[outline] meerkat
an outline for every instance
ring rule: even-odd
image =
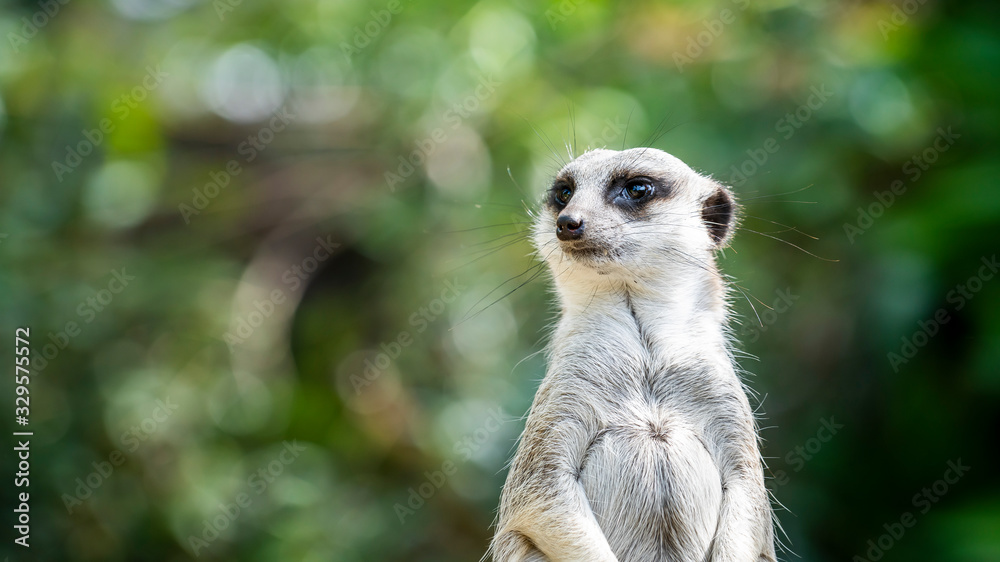
[[[547,372],[537,392],[502,492],[496,529],[490,550],[495,561],[606,562],[660,561],[681,562],[762,562],[775,560],[772,510],[765,484],[754,413],[733,361],[728,324],[727,285],[715,264],[715,252],[728,244],[737,223],[738,207],[730,188],[696,172],[674,156],[656,149],[638,148],[621,151],[594,149],[573,160],[558,172],[531,230],[535,246],[550,268],[562,312],[549,347]]]

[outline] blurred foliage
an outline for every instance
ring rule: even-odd
[[[508,458],[545,365],[541,349],[556,311],[525,237],[529,210],[570,150],[652,144],[734,186],[745,205],[743,228],[720,262],[748,296],[733,300],[751,386],[760,391],[764,446],[786,541],[803,561],[849,560],[888,547],[883,560],[986,562],[1000,559],[1000,491],[995,476],[1000,375],[1000,287],[979,274],[998,248],[1000,10],[995,2],[722,0],[715,3],[491,0],[476,3],[324,0],[4,0],[0,2],[0,315],[4,334],[29,325],[35,368],[31,381],[31,551],[12,546],[14,487],[0,489],[7,532],[2,549],[14,560],[475,560],[484,553]],[[932,487],[958,459],[972,469],[945,490]],[[907,511],[916,519],[901,539],[887,534]],[[911,341],[916,355],[903,364],[888,355],[905,351]],[[13,455],[4,454],[4,480],[14,473]],[[947,323],[928,324],[943,309]]]

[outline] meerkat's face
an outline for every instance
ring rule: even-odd
[[[709,178],[698,174],[678,159],[660,150],[649,148],[638,148],[622,151],[594,150],[581,155],[560,170],[546,196],[544,208],[539,215],[534,231],[536,246],[558,276],[581,268],[604,275],[615,274],[633,275],[644,270],[688,264],[704,263],[711,253],[728,242],[735,222],[736,204],[728,188]]]

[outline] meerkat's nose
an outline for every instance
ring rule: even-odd
[[[583,235],[584,229],[584,222],[582,218],[572,217],[567,214],[563,214],[558,217],[556,224],[557,228],[556,231],[557,237],[561,240],[566,241],[579,239]]]

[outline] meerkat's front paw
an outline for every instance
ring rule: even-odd
[[[507,532],[496,537],[493,547],[493,558],[494,562],[550,562],[548,557],[536,548],[532,542],[522,534],[517,532]]]

